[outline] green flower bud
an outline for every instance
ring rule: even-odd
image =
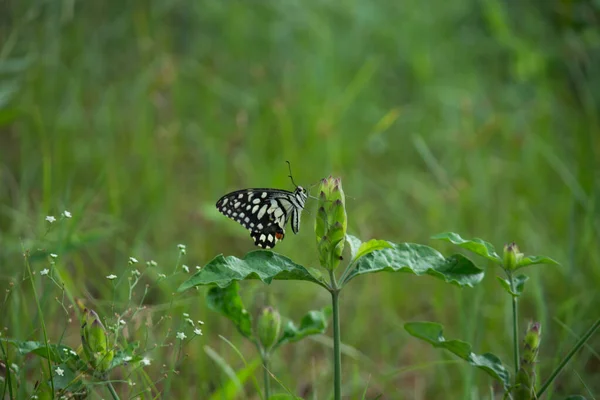
[[[275,344],[280,335],[281,323],[281,317],[277,310],[276,310],[271,307],[267,307],[263,309],[261,314],[258,319],[257,326],[257,331],[259,339],[264,349],[269,349]]]
[[[536,380],[535,367],[541,339],[541,325],[535,321],[534,323],[530,323],[524,339],[524,345],[520,367],[517,376],[517,386],[515,396],[515,400],[529,400],[535,398],[535,386]]]
[[[83,350],[89,363],[92,368],[100,372],[105,372],[109,368],[115,353],[109,348],[108,335],[97,313],[92,310],[85,309],[83,313],[81,329],[81,337]]]
[[[317,215],[315,229],[317,246],[319,253],[319,258],[322,266],[330,270],[336,269],[340,262],[345,242],[345,238],[347,225],[347,219],[345,207],[345,198],[340,179],[330,177],[321,181],[320,191],[318,203],[319,208]]]
[[[523,257],[523,253],[520,253],[517,245],[514,242],[506,245],[505,244],[503,257],[504,261],[504,269],[509,270],[515,270]]]

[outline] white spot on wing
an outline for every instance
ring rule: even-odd
[[[268,194],[266,193],[268,192],[262,192],[261,196],[262,198],[266,198]]]
[[[242,199],[243,198],[243,194],[241,192],[238,196],[238,199]]]
[[[252,212],[254,215],[257,211],[259,207],[259,205],[255,205],[252,210]]]
[[[258,198],[254,199],[252,202],[255,204],[259,204],[261,200]]]
[[[261,234],[259,240],[262,242],[264,242],[266,238],[265,234]]]
[[[273,237],[270,233],[267,237],[268,241],[271,242],[273,241]]]
[[[226,197],[223,201],[221,206],[224,206],[228,203],[229,199],[227,198]]]
[[[265,213],[267,209],[267,205],[265,204],[259,211],[256,218],[261,219]]]
[[[259,230],[262,230],[263,228],[263,226],[260,222],[257,226],[258,231]]]

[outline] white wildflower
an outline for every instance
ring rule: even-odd
[[[141,360],[141,364],[145,366],[147,366],[151,365],[151,360],[149,358],[145,357]]]
[[[124,325],[126,325],[126,321],[125,321],[122,319],[120,319],[119,322],[119,324]]]
[[[185,272],[188,273],[190,272],[189,267],[187,265],[183,265],[182,267]]]
[[[52,254],[51,252],[50,257],[55,259],[59,256],[57,254],[53,253]]]
[[[129,257],[129,262],[130,266],[131,264],[135,264],[139,262],[135,257]]]
[[[105,277],[108,278],[106,279],[113,280],[117,278],[117,276],[113,274],[112,274]]]
[[[191,318],[188,318],[184,320],[189,323],[192,327],[194,326],[194,322]]]
[[[44,269],[40,271],[40,275],[44,276],[47,275],[48,275],[49,271],[49,269],[45,268],[47,269]]]
[[[71,218],[72,216],[72,215],[69,211],[65,210],[66,211],[63,211],[62,215],[66,218]]]
[[[140,276],[141,274],[139,270],[135,269],[131,271],[131,274],[134,276]]]
[[[50,223],[52,223],[56,221],[56,218],[53,216],[46,216],[45,220]]]
[[[149,267],[156,267],[157,265],[157,263],[153,260],[149,260],[151,261],[147,261],[146,264]]]
[[[200,328],[196,328],[195,330],[194,328],[194,334],[200,336],[198,335],[202,335],[203,334],[201,329]]]
[[[59,367],[57,367],[55,371],[57,375],[62,377],[63,375],[64,377],[64,370]]]
[[[183,313],[182,315],[187,318],[190,316],[189,313]]]
[[[196,321],[199,323],[197,324],[204,325],[204,322],[201,320]]]
[[[166,275],[162,273],[160,273],[159,272],[158,277],[163,279],[166,278]]]
[[[183,340],[187,337],[184,332],[177,332],[176,337],[181,340]]]
[[[130,356],[125,356],[123,359],[123,361],[128,362],[132,360],[133,358]]]

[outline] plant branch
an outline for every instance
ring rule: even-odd
[[[332,290],[331,289],[333,314],[333,328],[334,350],[334,400],[341,400],[341,367],[340,328],[339,303],[339,295],[340,291],[335,280],[335,276],[333,271],[329,271],[330,275]]]

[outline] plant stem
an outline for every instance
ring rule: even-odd
[[[270,396],[271,389],[270,386],[269,365],[269,355],[266,351],[262,351],[264,352],[261,352],[263,364],[264,389],[265,395],[265,400],[269,400]]]
[[[544,383],[538,392],[536,398],[540,398],[547,389],[562,370],[576,353],[586,342],[600,326],[600,319],[598,319],[574,346],[565,358],[561,362],[546,381]]]
[[[26,267],[29,275],[29,279],[31,284],[33,293],[39,316],[44,340],[44,344],[46,352],[48,369],[52,393],[56,392],[55,391],[54,379],[53,379],[51,358],[48,337],[46,328],[44,320],[44,317],[37,292],[29,260],[29,252],[25,250],[22,243],[22,251],[24,255]]]
[[[514,358],[515,372],[515,376],[517,375],[520,367],[519,350],[518,324],[518,306],[517,308],[518,297],[512,294],[512,306],[513,328],[513,344]],[[507,271],[507,276],[509,280],[512,293],[516,293],[516,290],[512,273]]]
[[[334,357],[334,400],[341,400],[341,365],[340,330],[339,307],[339,295],[340,291],[337,286],[334,273],[330,271],[331,284],[332,288],[331,292],[332,296],[333,320]]]
[[[107,387],[114,400],[120,400],[120,399],[113,386],[111,382],[107,382]]]

